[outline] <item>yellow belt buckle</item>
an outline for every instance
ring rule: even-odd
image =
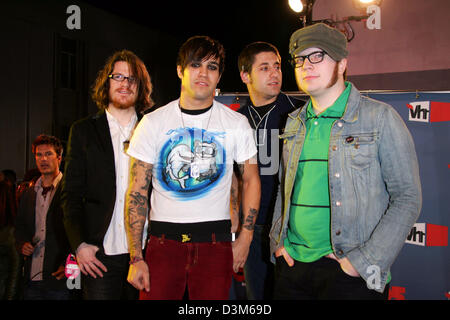
[[[189,234],[182,234],[182,243],[188,242],[191,241],[191,238]]]

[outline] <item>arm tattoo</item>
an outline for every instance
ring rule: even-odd
[[[240,164],[237,165],[239,170],[240,176],[241,177],[243,177],[244,173],[244,169],[245,165],[244,163]]]
[[[144,190],[148,190],[149,187],[151,183],[152,171],[153,166],[142,161],[135,159],[133,159],[131,165],[129,180],[129,184],[136,182],[138,170],[141,173],[142,170],[146,171],[144,175],[145,183],[141,188]]]
[[[243,226],[245,228],[248,230],[254,230],[254,227],[257,215],[258,215],[258,210],[254,209],[255,208],[250,208],[248,213],[245,218],[245,220]]]
[[[238,190],[233,185],[231,188],[231,204],[233,211],[233,212],[237,212],[239,210],[238,205]]]
[[[129,185],[126,196],[126,205],[125,212],[126,228],[128,239],[130,253],[131,257],[141,256],[142,250],[142,234],[148,212],[148,190],[151,180],[152,165],[132,158],[131,162],[129,178]]]

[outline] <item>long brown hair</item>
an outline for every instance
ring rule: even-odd
[[[151,79],[146,67],[142,60],[129,50],[122,50],[117,52],[108,58],[104,67],[99,72],[92,88],[92,98],[98,107],[100,109],[104,109],[108,106],[109,100],[109,76],[113,71],[115,63],[119,61],[123,61],[128,63],[135,78],[137,79],[138,93],[137,99],[135,107],[137,113],[143,113],[155,104],[151,98],[152,88]]]

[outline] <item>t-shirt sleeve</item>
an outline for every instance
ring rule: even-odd
[[[236,131],[236,151],[235,162],[241,163],[255,156],[257,152],[256,144],[254,138],[254,130],[250,126],[246,117],[242,116],[241,120],[239,121],[239,125]]]
[[[150,164],[154,164],[156,156],[155,149],[155,141],[156,135],[154,134],[155,128],[152,124],[150,117],[146,114],[141,120],[135,130],[131,139],[127,154],[132,157]]]

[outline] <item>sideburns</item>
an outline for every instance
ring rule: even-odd
[[[338,71],[339,66],[337,65],[339,64],[338,61],[335,65],[332,76],[327,86],[326,87],[327,89],[332,87],[337,83],[338,79],[339,76]]]

